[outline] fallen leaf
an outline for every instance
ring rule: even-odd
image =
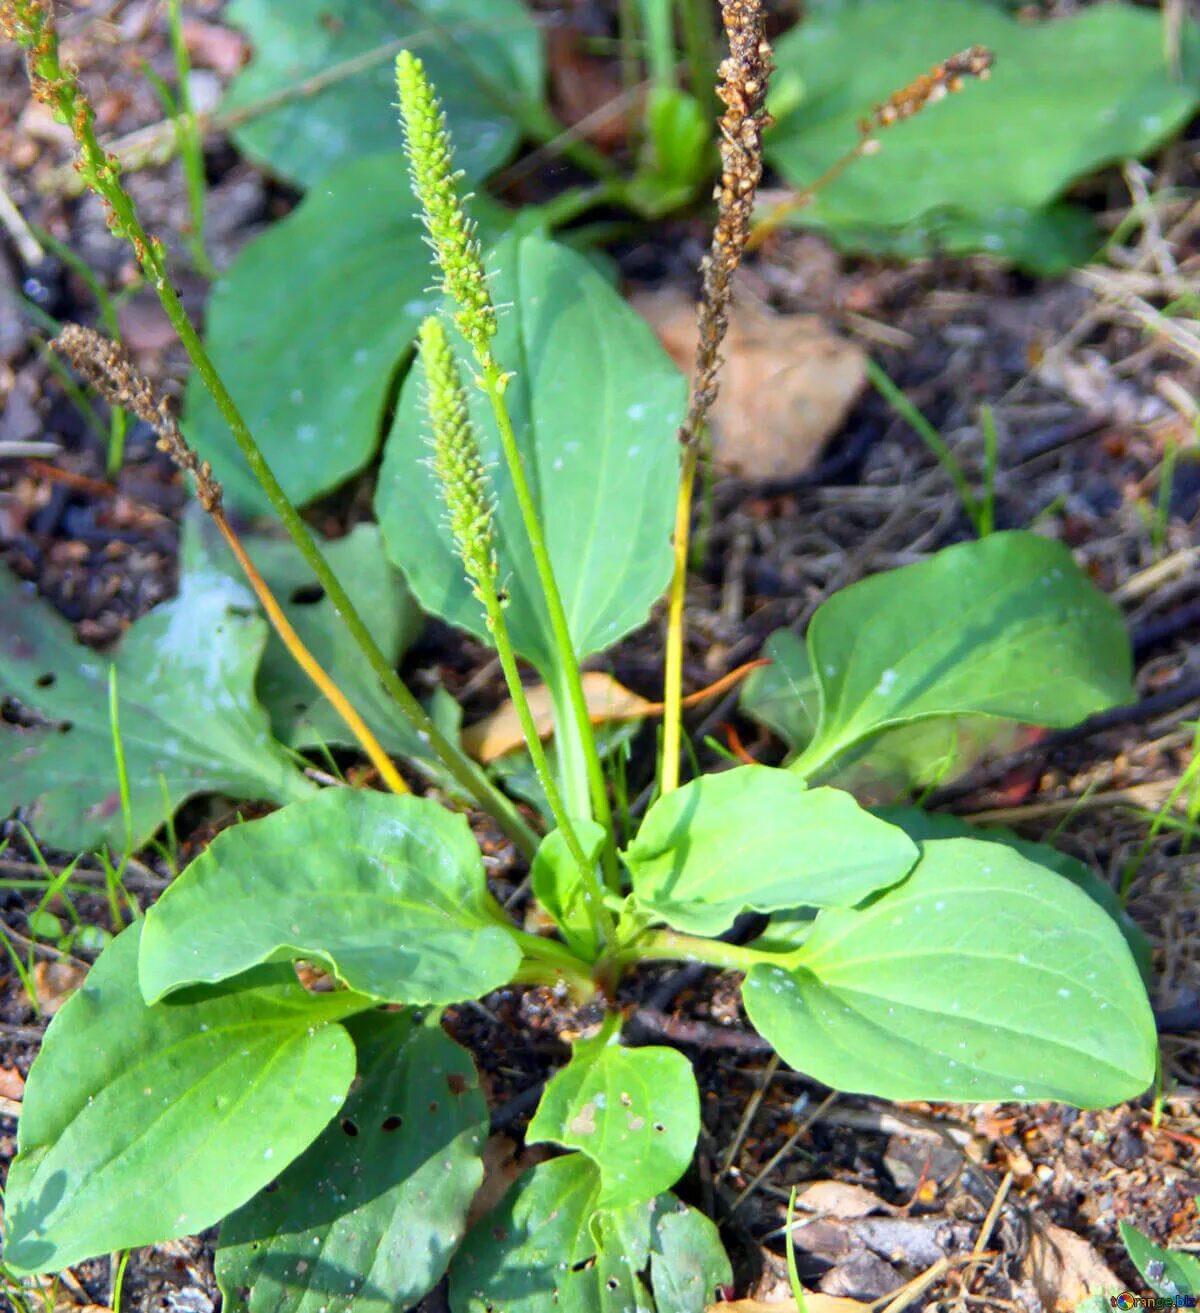
[[[227,80],[239,72],[250,53],[249,43],[241,33],[219,25],[198,20],[183,21],[182,28],[184,40],[193,64],[202,66],[213,70]]]
[[[752,480],[784,479],[801,475],[813,466],[827,440],[841,427],[849,410],[865,385],[865,354],[859,346],[831,332],[819,316],[776,314],[743,297],[735,299],[722,353],[726,361],[719,395],[711,413],[716,461]],[[691,374],[697,339],[695,304],[683,292],[667,288],[633,297],[632,306],[647,319],[680,368]]]
[[[525,741],[514,704],[509,700],[487,717],[464,730],[462,736],[463,747],[474,758],[486,764],[523,745]],[[590,671],[582,675],[584,694],[593,725],[651,714],[657,706],[623,686],[604,672]],[[547,738],[553,733],[554,715],[549,688],[543,684],[527,688],[526,694],[540,737]]]
[[[1023,1276],[1034,1284],[1047,1310],[1070,1310],[1092,1292],[1102,1293],[1124,1289],[1124,1284],[1104,1262],[1095,1249],[1079,1236],[1052,1223],[1044,1222],[1033,1234],[1025,1259]]]
[[[0,1067],[0,1097],[18,1101],[22,1099],[25,1082],[21,1072],[14,1067]]]
[[[844,1219],[862,1218],[872,1213],[891,1213],[895,1211],[893,1207],[863,1186],[832,1180],[811,1182],[796,1190],[796,1208]]]
[[[45,1016],[53,1016],[67,999],[83,981],[86,975],[86,969],[71,962],[60,961],[52,962],[40,961],[34,966],[33,977],[38,1005]]]
[[[483,1168],[482,1182],[471,1203],[466,1220],[468,1230],[498,1206],[512,1185],[523,1172],[550,1156],[550,1146],[544,1145],[518,1151],[517,1141],[504,1134],[494,1134],[486,1140],[482,1154]]]

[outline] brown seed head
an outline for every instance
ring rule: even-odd
[[[993,52],[983,46],[975,45],[938,64],[873,109],[872,114],[860,121],[859,128],[864,137],[914,116],[929,105],[962,88],[964,78],[970,77],[983,80],[989,77],[994,60]]]
[[[199,459],[183,438],[166,399],[156,399],[151,382],[132,362],[121,346],[92,329],[76,324],[66,324],[51,344],[55,350],[66,356],[80,376],[112,405],[126,409],[151,426],[158,436],[156,445],[180,468],[194,477],[199,502],[208,513],[221,508],[222,491],[219,483],[213,479],[209,463]]]

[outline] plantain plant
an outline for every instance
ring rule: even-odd
[[[446,730],[422,741],[452,787],[495,813],[530,859],[531,891],[549,930],[522,930],[489,889],[478,843],[465,817],[380,767],[392,791],[307,787],[269,816],[222,831],[146,914],[116,937],[51,1024],[28,1080],[5,1200],[5,1264],[22,1276],[221,1225],[215,1268],[228,1309],[318,1312],[410,1308],[447,1273],[455,1311],[650,1310],[702,1313],[731,1275],[715,1226],[671,1191],[689,1169],[701,1122],[692,1065],[674,1048],[623,1044],[618,987],[645,962],[681,961],[739,973],[747,1016],[785,1061],[831,1087],[904,1100],[1057,1100],[1092,1108],[1140,1095],[1155,1076],[1156,1035],[1130,927],[1120,923],[1097,877],[1050,849],[908,810],[873,815],[831,782],[873,741],[972,716],[1065,726],[1129,697],[1131,659],[1120,616],[1059,545],[1027,533],[998,533],[845,589],[816,611],[804,648],[779,661],[759,714],[793,728],[794,758],[784,767],[745,765],[681,781],[680,663],[689,502],[705,413],[714,395],[731,280],[750,229],[770,56],[756,2],[725,0],[719,222],[705,267],[697,382],[692,394],[591,263],[538,233],[506,236],[485,259],[458,192],[445,121],[420,60],[401,53],[396,80],[412,179],[446,298],[421,326],[418,360],[402,390],[376,497],[384,544],[423,607],[494,646],[523,728],[551,822],[543,837],[456,754]],[[558,1147],[469,1230],[468,1211],[481,1181],[489,1112],[471,1055],[444,1030],[445,1009],[515,984],[553,991],[573,1056],[548,1079],[525,1139]],[[638,824],[615,817],[579,665],[639,624],[670,585],[663,752],[656,796]],[[286,645],[376,763],[388,756],[271,598],[220,508],[220,488],[125,361],[72,338],[97,383],[154,424],[199,491]],[[36,0],[5,0],[6,25],[31,48],[35,87],[91,130]],[[367,629],[294,510],[284,522],[385,687]],[[554,759],[541,742],[517,660],[537,669],[555,704]],[[288,506],[227,394],[199,367],[272,501]],[[418,738],[432,723],[406,689],[398,704]],[[759,913],[756,938],[733,943],[725,933],[745,911]],[[133,212],[115,208],[121,230],[142,242]],[[120,184],[89,163],[99,190]]]

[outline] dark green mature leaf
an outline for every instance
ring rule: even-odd
[[[1064,546],[1026,531],[1000,533],[945,549],[927,561],[871,577],[835,594],[815,612],[807,637],[810,658],[821,688],[823,714],[814,739],[790,767],[806,777],[820,772],[846,750],[879,730],[935,716],[986,715],[1057,727],[1075,724],[1096,711],[1132,700],[1130,646],[1118,608],[1089,582]]]
[[[424,755],[424,746],[384,690],[362,652],[338,618],[335,610],[292,541],[243,533],[241,541],[306,646],[370,726],[386,749],[402,756]],[[343,584],[377,643],[391,662],[396,663],[420,630],[422,619],[398,572],[387,561],[377,526],[363,522],[344,538],[322,544],[322,553]],[[271,634],[258,673],[258,691],[279,740],[297,749],[324,745],[353,747],[356,743],[339,714],[305,675],[276,634]],[[207,517],[197,514],[185,518],[183,547],[184,569],[219,569],[240,580],[240,567]]]
[[[748,1016],[788,1062],[836,1088],[900,1099],[962,1100],[1051,1099],[1086,1107],[1109,1105],[1139,1095],[1154,1077],[1156,1030],[1142,982],[1128,948],[1110,917],[1074,885],[1003,845],[968,840],[929,841],[912,876],[862,909],[823,911],[802,947],[783,964],[752,966],[743,989]]]
[[[492,917],[480,854],[464,816],[452,814],[434,800],[339,788],[322,791],[307,801],[222,832],[147,914],[140,964],[141,991],[151,1002],[185,985],[222,980],[261,962],[316,958],[352,988],[381,1001],[416,1004],[453,1002],[478,996],[509,981],[521,958],[515,939]],[[212,916],[214,907],[237,907],[236,920]]]
[[[56,724],[42,728],[0,730],[11,746],[0,755],[0,816],[23,804],[39,839],[70,851],[106,843],[125,845],[108,698],[108,664],[116,666],[120,734],[129,777],[133,847],[140,847],[187,798],[207,791],[287,803],[316,791],[270,735],[267,716],[254,695],[255,672],[267,640],[267,624],[252,613],[254,601],[249,591],[216,572],[195,573],[183,581],[179,596],[135,622],[113,653],[103,656],[77,644],[67,622],[4,569],[0,574],[0,695],[12,697]]]
[[[904,877],[918,857],[917,848],[901,830],[881,822],[859,807],[850,795],[831,788],[810,789],[792,772],[761,766],[747,766],[697,779],[657,800],[623,857],[632,877],[634,899],[646,912],[682,931],[713,936],[728,928],[744,909],[767,911],[798,906],[851,906]]]
[[[1119,1225],[1121,1238],[1131,1259],[1148,1286],[1158,1295],[1170,1298],[1180,1295],[1200,1296],[1200,1257],[1156,1245],[1129,1223],[1123,1220]]]
[[[686,399],[686,382],[647,327],[583,257],[539,235],[505,241],[488,259],[493,297],[502,309],[494,352],[501,365],[516,372],[505,394],[579,657],[609,646],[644,620],[669,579],[671,526],[678,460],[674,433]],[[418,362],[406,380],[386,450],[375,504],[388,548],[425,609],[487,640],[482,609],[466,581],[445,519],[442,496],[426,460],[422,370]],[[557,660],[542,595],[490,410],[476,389],[471,404],[496,494],[500,571],[510,596],[506,614],[514,646],[553,684]]]
[[[347,158],[401,150],[395,113],[394,60],[401,48],[411,48],[422,57],[442,99],[458,149],[456,161],[472,177],[482,177],[509,158],[520,136],[511,111],[514,103],[539,99],[543,75],[541,42],[536,24],[521,0],[289,0],[283,7],[271,0],[233,0],[225,16],[247,34],[256,49],[252,63],[235,79],[223,106],[227,112],[291,92],[314,76],[325,79],[324,88],[255,114],[233,131],[240,149],[288,180],[310,187]],[[388,163],[399,173],[404,165],[398,154]]]
[[[1194,78],[1172,81],[1163,70],[1161,23],[1154,13],[1123,4],[1100,4],[1062,21],[1019,22],[984,0],[926,0],[916,9],[906,0],[852,0],[812,15],[777,44],[778,79],[802,79],[806,96],[767,137],[768,158],[797,187],[812,181],[858,140],[858,122],[876,104],[958,50],[979,43],[996,52],[995,75],[881,133],[879,154],[860,161],[822,191],[797,219],[852,239],[861,234],[913,245],[920,234],[953,250],[977,249],[1057,267],[1078,251],[1079,217],[1051,204],[1072,181],[1104,164],[1144,154],[1173,134],[1199,103]],[[1025,229],[1027,221],[1042,230],[1035,241]]]
[[[655,1313],[702,1313],[715,1299],[718,1286],[731,1281],[731,1271],[713,1224],[668,1193],[622,1210],[595,1212],[601,1179],[595,1165],[583,1154],[572,1154],[537,1166],[522,1176],[501,1206],[470,1233],[450,1269],[450,1303],[453,1313]],[[648,1266],[654,1287],[653,1300],[641,1276]]]
[[[399,363],[412,344],[419,324],[433,307],[429,256],[402,161],[380,157],[353,161],[331,173],[295,211],[248,244],[213,286],[206,313],[206,346],[274,473],[291,499],[301,505],[337,486],[369,461],[378,444],[385,407]],[[247,511],[265,513],[270,506],[197,372],[188,382],[184,415],[186,434],[223,483],[227,500]]]
[[[875,814],[904,830],[915,842],[922,844],[930,840],[967,838],[1006,845],[1030,860],[1059,873],[1100,906],[1116,923],[1132,954],[1145,984],[1149,987],[1153,974],[1151,945],[1145,934],[1125,910],[1119,897],[1110,884],[1083,862],[1046,844],[1027,841],[1005,827],[979,827],[952,815],[927,812],[917,808],[888,807],[876,809]]]
[[[262,1192],[223,1222],[215,1268],[227,1310],[257,1313],[385,1313],[409,1307],[439,1280],[465,1228],[467,1210],[484,1174],[479,1151],[487,1131],[487,1106],[479,1090],[472,1058],[433,1023],[415,1024],[410,1014],[376,1012],[351,1019],[347,1026],[357,1045],[359,1077],[339,1116],[268,1192]]]
[[[546,1139],[581,1151],[596,1163],[601,1179],[596,1207],[620,1208],[653,1198],[678,1180],[690,1163],[699,1130],[699,1098],[690,1062],[678,1051],[661,1047],[624,1048],[604,1033],[596,1038],[576,1043],[572,1061],[550,1080],[525,1137],[530,1144]]]
[[[341,1105],[354,1074],[354,1047],[343,1027],[332,1023],[364,1004],[349,994],[308,995],[288,967],[263,967],[217,989],[195,990],[173,1002],[146,1007],[136,983],[141,921],[108,945],[82,986],[53,1019],[27,1083],[19,1126],[19,1152],[7,1180],[5,1262],[16,1275],[55,1270],[111,1250],[141,1246],[202,1230],[250,1198],[312,1141]]]
[[[587,908],[587,893],[577,864],[571,855],[561,830],[553,830],[541,843],[534,857],[531,873],[532,888],[536,899],[557,924],[569,946],[585,960],[593,960],[598,947],[594,925]],[[606,836],[604,829],[593,821],[577,819],[573,826],[588,860],[594,864],[598,861]]]

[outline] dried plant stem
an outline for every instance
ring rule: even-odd
[[[303,642],[247,553],[240,539],[229,523],[222,508],[217,505],[210,512],[211,517],[237,561],[271,624],[295,661],[339,714],[386,785],[393,793],[403,794],[411,791],[369,727]]]
[[[213,478],[208,463],[200,461],[182,436],[165,400],[156,400],[150,381],[134,366],[120,346],[91,329],[72,324],[66,325],[52,346],[68,358],[80,374],[112,405],[125,407],[155,430],[158,446],[182,469],[193,476],[198,501],[216,524],[275,630],[295,661],[340,715],[392,793],[403,794],[410,790],[368,726],[301,639],[248,554],[223,511],[221,485]]]
[[[683,624],[692,498],[704,421],[717,395],[721,344],[727,331],[732,279],[746,247],[756,190],[762,174],[762,132],[768,120],[763,107],[771,65],[771,49],[766,40],[762,0],[722,0],[722,16],[731,54],[721,63],[718,96],[726,108],[719,125],[722,177],[716,191],[718,217],[709,251],[702,264],[702,290],[698,312],[699,335],[693,384],[688,411],[678,433],[682,451],[682,468],[676,508],[673,573],[669,596],[664,689],[664,722],[660,789],[665,794],[678,786],[681,731]]]
[[[818,193],[837,179],[858,159],[879,150],[878,133],[912,117],[932,104],[961,89],[966,78],[987,79],[994,61],[993,52],[981,46],[973,46],[938,64],[877,106],[859,124],[859,140],[812,182],[776,206],[753,228],[746,249],[755,250],[793,214],[810,204]]]
[[[72,128],[79,148],[77,168],[86,185],[101,196],[114,234],[129,240],[142,272],[155,290],[172,325],[275,512],[371,666],[410,723],[458,784],[496,819],[523,854],[530,856],[537,847],[537,837],[514,806],[474,765],[458,745],[446,739],[405,684],[375,640],[266,461],[195,330],[169,280],[164,247],[142,229],[131,199],[119,181],[120,163],[102,149],[94,131],[94,116],[75,75],[62,65],[48,0],[0,0],[0,30],[26,49],[33,95]]]

